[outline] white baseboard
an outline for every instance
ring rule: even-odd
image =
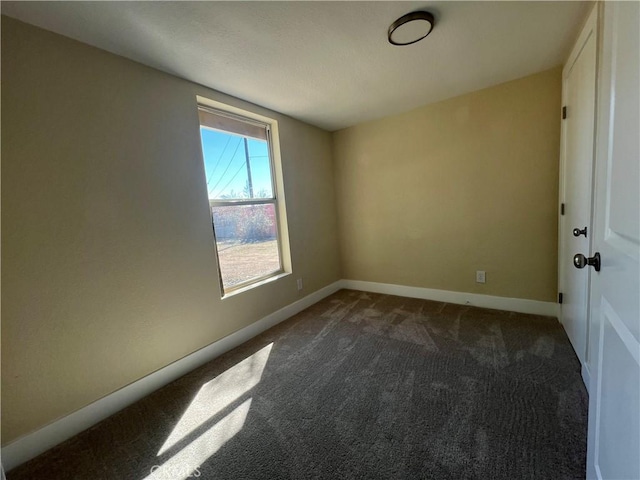
[[[558,311],[556,303],[466,293],[352,280],[339,280],[259,320],[254,323],[207,346],[155,372],[100,399],[85,407],[16,440],[2,448],[1,454],[3,467],[8,471],[92,426],[196,368],[238,346],[337,291],[343,288],[460,304],[469,304],[474,306],[542,315],[557,316]]]
[[[104,419],[211,360],[238,346],[270,328],[296,314],[342,288],[342,281],[337,281],[267,316],[248,326],[209,345],[84,407],[72,413],[14,441],[1,449],[1,454],[3,467],[8,471],[94,425]]]
[[[589,369],[586,363],[583,363],[582,366],[581,371],[582,379],[588,394],[590,393],[590,387],[591,377]]]
[[[558,307],[556,303],[514,298],[492,296],[477,294],[398,285],[354,280],[342,280],[342,288],[358,290],[375,293],[379,293],[458,304],[525,313],[558,317]]]

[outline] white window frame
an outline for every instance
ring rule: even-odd
[[[201,110],[261,127],[266,129],[267,141],[271,171],[272,197],[268,198],[217,200],[207,198],[209,205],[209,214],[211,221],[221,295],[223,299],[278,279],[291,273],[291,264],[289,240],[284,193],[282,166],[280,154],[278,125],[277,120],[202,97],[197,96],[197,108]],[[264,205],[273,204],[275,208],[276,236],[280,266],[278,270],[243,282],[230,287],[225,287],[220,266],[218,247],[215,231],[215,224],[211,210],[214,206],[220,207],[250,205]],[[216,130],[238,135],[237,133],[221,129]],[[202,153],[202,164],[204,173],[204,153]],[[212,128],[204,125],[199,121],[199,127]],[[200,139],[200,151],[202,152],[202,139]],[[206,188],[206,172],[203,176]]]

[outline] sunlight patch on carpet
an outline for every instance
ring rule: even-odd
[[[159,456],[164,453],[184,439],[190,434],[245,394],[259,383],[274,343],[271,343],[203,385],[157,454]]]
[[[238,433],[242,430],[249,411],[252,399],[250,398],[237,407],[230,413],[189,444],[166,462],[161,465],[153,467],[150,474],[143,480],[165,480],[169,478],[173,480],[183,480],[199,475],[200,466]]]

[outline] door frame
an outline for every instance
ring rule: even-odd
[[[596,48],[596,61],[594,66],[596,75],[596,81],[594,95],[594,124],[592,152],[589,174],[590,195],[588,208],[589,212],[586,224],[589,232],[592,232],[594,215],[594,184],[596,121],[598,90],[597,73],[599,69],[599,46],[600,42],[598,5],[595,4],[586,19],[575,42],[562,70],[562,109],[567,105],[567,86],[569,74],[589,38],[595,34]],[[572,268],[572,259],[564,257],[563,240],[569,235],[573,226],[567,225],[566,218],[563,212],[563,206],[566,202],[566,178],[572,172],[567,172],[566,152],[567,148],[567,123],[562,118],[561,125],[559,176],[558,214],[558,294],[568,291],[563,279],[567,268]],[[587,327],[586,350],[581,367],[581,372],[584,383],[588,391],[590,383],[590,377],[588,361],[590,314],[590,272],[584,272],[588,275],[587,282],[587,291],[585,301],[586,323]],[[559,320],[564,329],[565,324],[561,302],[558,306]],[[589,246],[593,243],[589,234]],[[576,352],[579,359],[581,356]]]

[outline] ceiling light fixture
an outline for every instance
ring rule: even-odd
[[[434,17],[431,13],[424,11],[418,11],[409,13],[401,17],[391,24],[388,31],[388,40],[391,44],[399,46],[409,45],[417,42],[423,39],[430,34],[433,29],[435,24]]]

